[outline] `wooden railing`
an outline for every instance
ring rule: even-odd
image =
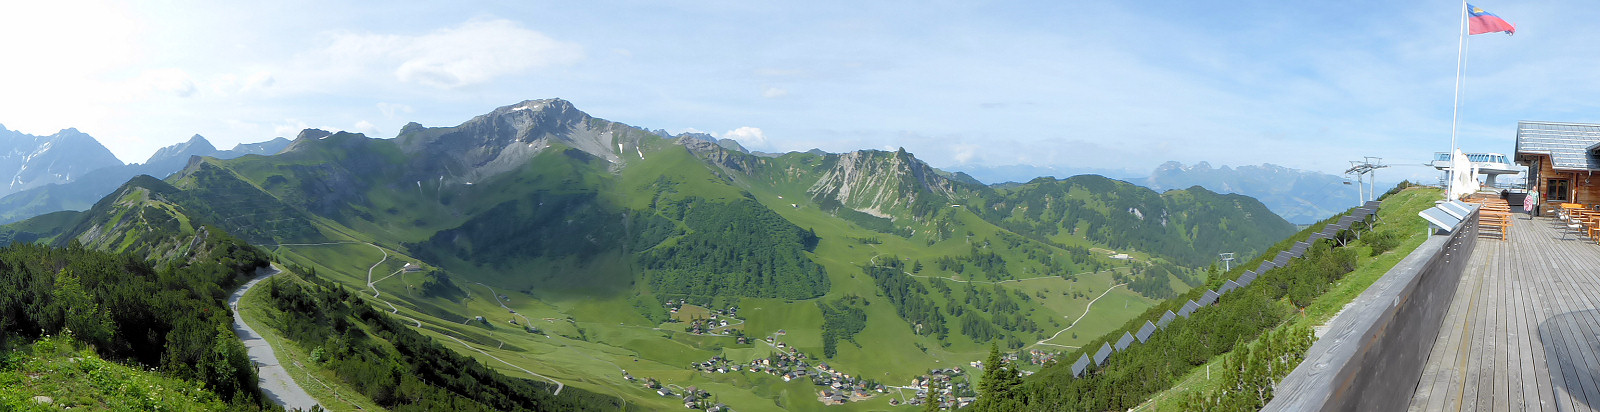
[[[1333,320],[1328,331],[1307,352],[1306,359],[1275,388],[1275,398],[1263,409],[1271,411],[1380,411],[1403,410],[1407,408],[1478,236],[1478,208],[1473,207],[1443,235],[1432,236],[1353,301],[1345,312]]]

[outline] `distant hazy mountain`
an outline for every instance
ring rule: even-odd
[[[84,210],[135,176],[142,175],[165,177],[183,168],[192,156],[205,156],[228,159],[250,154],[274,154],[284,149],[291,142],[281,137],[265,142],[238,145],[232,150],[219,150],[202,136],[196,135],[187,141],[160,149],[145,162],[125,165],[118,162],[88,171],[65,176],[69,178],[12,192],[0,199],[0,223],[7,223],[47,213],[65,210]],[[95,147],[110,155],[96,140],[72,129],[57,134],[74,133],[88,142],[73,142],[72,147],[82,147],[92,154]]]
[[[1200,186],[1219,193],[1238,193],[1256,198],[1281,217],[1295,224],[1310,224],[1343,211],[1358,204],[1358,195],[1355,186],[1343,184],[1345,177],[1317,172],[1294,169],[1271,164],[1213,168],[1208,162],[1202,161],[1190,167],[1177,162],[1167,162],[1157,168],[1149,177],[1131,182],[1160,191]],[[1379,184],[1379,190],[1386,190],[1389,185]]]
[[[1049,177],[1064,178],[1081,175],[1098,175],[1120,180],[1131,180],[1127,177],[1141,175],[1141,173],[1124,170],[1095,168],[1052,166],[1014,165],[994,166],[962,165],[945,168],[954,171],[961,171],[986,184],[993,185],[1008,183],[1024,183],[1039,177]]]
[[[0,196],[54,183],[64,183],[97,169],[123,165],[111,152],[92,137],[73,128],[65,129],[49,136],[37,136],[9,130],[0,125],[0,174],[8,178],[6,184],[0,187]]]

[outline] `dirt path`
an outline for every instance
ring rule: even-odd
[[[278,361],[271,345],[247,324],[238,313],[238,303],[244,294],[262,280],[282,272],[274,265],[268,269],[258,272],[258,276],[242,286],[229,296],[228,303],[234,314],[233,328],[244,344],[253,363],[258,366],[259,385],[270,400],[286,409],[298,408],[308,410],[317,405],[317,401],[301,388]]]
[[[1078,348],[1077,346],[1063,345],[1048,343],[1047,342],[1056,338],[1061,334],[1071,329],[1088,315],[1094,303],[1104,297],[1117,287],[1127,285],[1123,283],[1111,286],[1099,296],[1089,302],[1085,308],[1084,314],[1077,319],[1070,325],[1048,338],[1043,340],[1038,341],[1035,345],[1046,345],[1070,348]]]
[[[449,335],[443,335],[455,341],[461,345],[479,352],[488,357],[529,374],[549,381],[557,385],[554,395],[559,396],[560,391],[564,388],[564,384],[552,378],[544,376],[503,360],[489,353],[470,345],[464,341]]]

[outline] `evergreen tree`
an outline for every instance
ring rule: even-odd
[[[928,386],[927,393],[924,403],[924,412],[936,412],[940,410],[941,397],[937,393],[939,389],[938,386],[938,382],[930,379]]]

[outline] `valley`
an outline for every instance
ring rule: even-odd
[[[308,129],[276,155],[222,159],[198,157],[167,179],[135,178],[88,210],[26,220],[10,226],[10,235],[164,257],[183,251],[182,237],[216,226],[267,250],[295,276],[339,286],[429,339],[511,377],[546,383],[555,399],[576,389],[645,409],[681,409],[690,387],[703,407],[723,404],[736,410],[876,410],[920,401],[929,375],[949,379],[969,396],[976,378],[950,370],[969,369],[995,346],[1007,352],[1070,353],[1166,299],[1204,283],[1211,256],[1221,248],[1253,256],[1295,229],[1251,198],[1192,189],[1161,193],[1097,176],[1044,179],[1005,189],[990,188],[931,168],[903,150],[758,156],[699,137],[667,135],[591,117],[558,98],[508,105],[455,127],[408,126],[395,140]],[[379,397],[357,402],[321,402],[329,408],[395,401]],[[315,353],[316,345],[279,352]]]

